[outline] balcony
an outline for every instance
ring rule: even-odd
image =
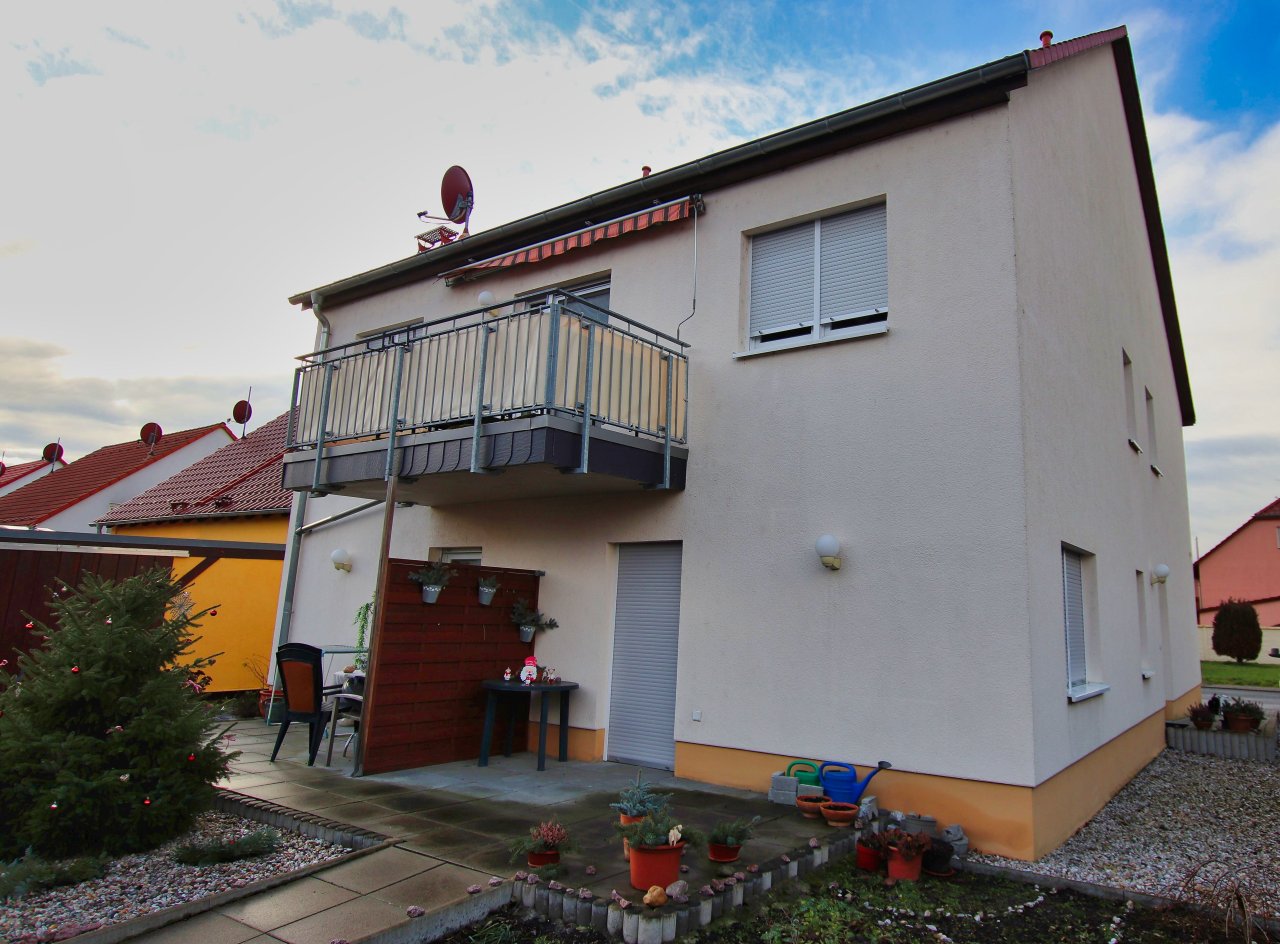
[[[405,326],[300,358],[293,389],[294,414],[285,460],[285,487],[371,498],[384,498],[388,478],[398,476],[398,498],[428,505],[646,489],[677,490],[684,488],[686,462],[687,344],[565,291],[535,299],[507,301],[442,319]]]

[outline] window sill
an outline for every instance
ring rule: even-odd
[[[890,331],[887,322],[879,322],[844,331],[840,335],[813,339],[807,338],[781,342],[764,347],[730,354],[734,360],[744,359],[798,349],[824,346],[843,342],[860,340],[864,338],[886,334]]]
[[[1151,464],[1150,467],[1151,471],[1157,478],[1165,476],[1160,468],[1156,464]]]
[[[1137,454],[1142,455],[1144,450],[1133,438],[1129,438],[1127,441],[1131,449]]]
[[[1091,683],[1069,687],[1067,693],[1069,703],[1079,703],[1101,695],[1110,690],[1110,685],[1106,683]]]

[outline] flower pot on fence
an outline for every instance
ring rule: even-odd
[[[433,604],[437,601],[444,587],[423,584],[422,587],[422,598],[424,603]]]
[[[521,642],[528,643],[532,642],[536,631],[536,627],[529,625],[521,625],[519,628],[520,638]]]
[[[559,863],[560,859],[560,853],[558,849],[550,849],[540,852],[531,851],[527,853],[527,857],[528,865],[533,868]]]
[[[716,862],[727,863],[737,861],[740,855],[741,845],[731,845],[709,842],[708,845],[708,856],[711,861]]]
[[[883,863],[883,853],[877,849],[873,849],[863,845],[859,842],[856,846],[856,864],[859,869],[870,871],[878,871]]]
[[[888,877],[892,879],[916,881],[920,878],[923,860],[921,855],[917,855],[910,859],[906,858],[895,848],[889,847],[887,854]]]
[[[630,881],[633,888],[645,892],[654,885],[660,886],[664,889],[678,880],[680,875],[679,867],[685,843],[683,841],[674,845],[652,846],[632,846],[630,850]]]
[[[489,588],[481,586],[478,590],[479,603],[487,607],[491,604],[497,589],[496,587]]]

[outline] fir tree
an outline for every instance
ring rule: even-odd
[[[47,637],[45,645],[18,657],[19,674],[0,695],[0,809],[5,810],[5,829],[0,831],[0,859],[18,857],[29,847],[47,858],[103,852],[117,854],[151,848],[183,832],[212,798],[212,783],[225,776],[230,756],[223,751],[211,711],[199,698],[199,686],[192,680],[211,660],[190,658],[191,629],[206,611],[192,615],[170,605],[181,588],[167,571],[158,569],[117,582],[87,574],[78,590],[60,589],[51,604],[57,627],[38,624],[34,631]]]

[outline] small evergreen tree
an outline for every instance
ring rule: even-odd
[[[195,639],[189,630],[204,613],[190,614],[169,605],[181,588],[167,571],[158,569],[116,582],[88,574],[77,591],[63,587],[51,604],[57,627],[38,624],[35,632],[46,635],[46,644],[18,657],[20,673],[0,694],[0,809],[4,810],[5,828],[0,831],[0,859],[13,859],[29,847],[42,856],[59,857],[102,852],[117,854],[151,848],[183,832],[211,799],[212,783],[226,775],[229,758],[214,730],[213,712],[200,701],[194,676],[211,660],[186,658]]]
[[[1216,654],[1233,658],[1239,663],[1256,660],[1262,648],[1262,632],[1255,608],[1249,603],[1229,598],[1219,606],[1213,622],[1212,647]]]

